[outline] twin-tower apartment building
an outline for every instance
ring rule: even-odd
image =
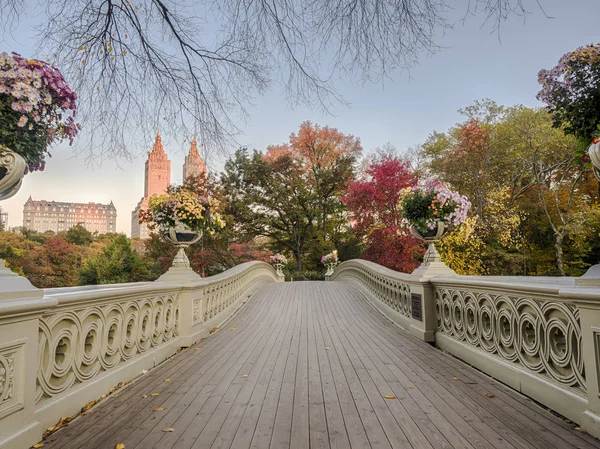
[[[145,172],[144,195],[139,202],[131,215],[131,237],[136,238],[145,239],[149,237],[149,229],[145,223],[139,224],[139,213],[148,207],[148,200],[153,195],[159,195],[165,193],[170,184],[171,163],[164,149],[160,133],[158,133],[156,137],[152,151],[149,152],[147,161],[145,163]],[[191,143],[189,152],[185,159],[183,167],[183,178],[184,182],[191,177],[195,177],[206,176],[206,165],[198,151],[196,138],[194,138]]]
[[[108,204],[62,202],[42,200],[32,200],[31,195],[23,207],[23,227],[40,232],[51,231],[58,233],[69,229],[79,224],[84,226],[88,231],[99,234],[116,232],[116,225],[117,211],[112,201]],[[145,174],[144,195],[131,215],[131,238],[149,238],[149,231],[146,224],[139,225],[139,210],[147,208],[148,200],[152,195],[165,193],[170,183],[171,162],[168,158],[163,145],[160,133],[158,133],[152,150],[148,154],[148,158],[145,164]],[[183,179],[186,180],[193,176],[206,176],[206,166],[198,151],[196,138],[191,143],[189,153],[185,158],[183,169]]]

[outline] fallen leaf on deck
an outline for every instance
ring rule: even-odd
[[[458,377],[453,377],[453,380],[457,381],[460,380]]]
[[[170,378],[166,378],[166,380],[165,378],[163,382],[170,382],[171,379]]]
[[[147,398],[149,396],[147,395],[143,395],[143,398]]]
[[[153,411],[157,412],[165,410],[165,408],[161,407],[157,407],[159,408],[154,408]]]
[[[246,374],[241,376],[243,377],[241,378],[246,378],[249,376]]]
[[[238,329],[234,327],[230,329],[232,330],[233,331],[237,330]]]
[[[120,443],[116,445],[115,448],[116,449],[125,449],[125,445],[122,443]]]
[[[408,387],[409,389],[413,389],[414,388],[413,385],[409,385]]]
[[[495,396],[495,394],[491,393],[489,393],[485,395],[489,398],[494,398]]]
[[[44,445],[44,443],[38,443],[34,445],[33,444],[33,448],[37,449],[43,447]]]
[[[161,430],[164,432],[172,432],[175,430],[172,428],[166,428]]]
[[[392,395],[388,395],[384,396],[386,399],[396,399],[396,396]]]
[[[200,350],[200,348],[196,347],[192,349],[196,350]]]
[[[330,347],[325,347],[325,350],[330,350]]]
[[[580,427],[575,427],[575,431],[576,430],[581,432],[582,431]]]
[[[82,408],[82,412],[85,412],[91,408],[96,404],[96,402],[95,400],[88,403]]]
[[[150,396],[155,397],[159,395],[159,393],[154,393],[150,394]]]

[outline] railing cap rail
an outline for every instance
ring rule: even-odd
[[[396,271],[370,261],[361,259],[350,259],[352,260],[345,261],[339,264],[336,268],[332,279],[334,279],[345,269],[354,267],[361,268],[366,268],[386,277],[388,277],[400,280],[404,282],[411,281],[415,282],[417,280],[412,275]]]

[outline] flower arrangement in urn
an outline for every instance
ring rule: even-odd
[[[434,242],[440,240],[444,233],[452,226],[458,226],[466,220],[471,204],[467,197],[449,189],[442,183],[436,180],[427,180],[423,183],[410,189],[402,196],[400,203],[403,219],[408,223],[411,233],[416,237],[426,241]]]
[[[80,128],[75,121],[77,95],[68,86],[59,70],[43,61],[25,58],[15,53],[0,53],[0,167],[4,167],[4,176],[0,177],[0,198],[7,198],[8,193],[15,194],[23,177],[27,171],[43,170],[49,146],[67,138],[72,143]]]
[[[325,276],[330,276],[334,273],[334,269],[336,265],[337,265],[339,261],[338,254],[337,250],[335,250],[330,253],[321,257],[321,262],[327,269]]]
[[[282,270],[288,262],[286,257],[283,255],[279,253],[276,254],[269,257],[271,263],[272,263],[276,270],[276,272],[279,277],[283,277],[284,275]]]
[[[153,195],[148,202],[148,209],[140,211],[139,224],[146,223],[150,229],[158,229],[166,240],[176,246],[179,250],[174,262],[174,266],[183,265],[189,268],[189,261],[183,249],[199,241],[205,231],[211,235],[226,226],[218,210],[219,203],[216,199],[201,195],[182,187],[170,188],[168,193],[160,195]]]

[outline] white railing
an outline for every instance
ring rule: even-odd
[[[0,294],[0,448],[26,448],[39,441],[45,429],[54,425],[61,417],[74,415],[87,403],[96,399],[120,383],[128,382],[172,355],[180,348],[188,346],[224,321],[264,284],[278,279],[273,268],[264,262],[250,262],[238,266],[221,274],[187,283],[163,281],[159,282],[51,289],[32,291],[32,297],[5,300]]]
[[[384,306],[382,311],[389,315],[397,315],[398,323],[407,327],[410,323],[410,319],[412,315],[411,292],[410,286],[411,275],[400,273],[369,261],[356,259],[344,262],[337,266],[330,280],[351,283],[367,293],[366,297],[374,299],[377,306]]]
[[[353,260],[339,264],[331,280],[354,284],[364,293],[368,300],[395,322],[418,337],[436,344],[437,346],[582,425],[590,433],[600,437],[600,282],[570,278],[550,278],[463,276],[426,277],[395,272],[367,261]]]
[[[578,308],[572,303],[561,298],[557,288],[523,285],[517,291],[509,292],[506,284],[490,283],[485,287],[470,284],[468,280],[433,280],[437,321],[437,341],[443,335],[500,358],[567,388],[585,397],[586,385],[582,349],[581,327]]]

